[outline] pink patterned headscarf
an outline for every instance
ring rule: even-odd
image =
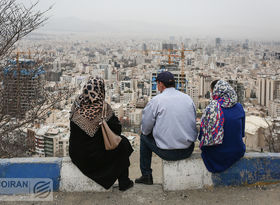
[[[229,108],[234,106],[237,102],[237,95],[233,88],[225,81],[219,80],[216,84],[213,90],[212,100],[211,100],[209,105],[206,108],[202,117],[201,122],[200,129],[202,130],[200,138],[200,148],[203,146],[211,146],[219,144],[222,144],[224,135],[224,114],[221,108]]]

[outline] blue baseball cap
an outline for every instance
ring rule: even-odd
[[[159,73],[156,79],[156,81],[162,82],[165,83],[170,84],[175,82],[174,75],[168,71],[164,71],[164,72]]]

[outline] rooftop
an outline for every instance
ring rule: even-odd
[[[246,133],[250,133],[250,134],[254,135],[260,127],[264,128],[268,128],[268,125],[266,121],[261,117],[256,116],[252,115],[250,116],[246,116],[246,120],[245,127]],[[271,122],[267,122],[270,124],[271,126]]]

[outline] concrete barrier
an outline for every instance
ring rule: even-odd
[[[231,186],[255,184],[269,183],[273,183],[280,182],[280,153],[246,153],[244,157],[227,170],[225,172],[213,174],[208,172],[201,158],[199,153],[195,153],[189,158],[185,160],[175,161],[163,161],[163,189],[167,191],[183,190],[190,189],[198,189],[211,186]]]
[[[73,192],[87,191],[100,192],[112,191],[112,189],[107,190],[105,189],[101,186],[96,183],[91,179],[86,176],[72,163],[70,158],[68,157],[64,157],[62,163],[61,172],[60,191]]]
[[[72,163],[70,157],[60,158],[52,157],[50,158],[18,158],[4,159],[0,159],[0,178],[49,178],[53,180],[53,190],[56,191],[77,192],[84,191],[103,192],[108,191],[112,191],[112,189],[107,190],[102,187],[89,178],[82,174],[78,168]]]
[[[199,154],[195,152],[189,159],[177,161],[163,161],[163,189],[166,191],[170,191],[192,189],[198,189],[210,186],[220,186],[243,185],[262,183],[271,183],[280,182],[280,154],[272,153],[248,153],[239,161],[223,173],[213,174],[207,171]],[[57,158],[22,158],[0,159],[0,178],[49,178],[53,180],[53,190],[56,191],[77,192],[86,191],[99,192],[112,191],[112,189],[106,190],[89,178],[82,174],[78,168],[72,163],[69,157],[61,158]]]
[[[52,157],[54,158],[21,158],[1,159],[0,162],[0,178],[49,178],[53,180],[53,188],[54,192],[59,190],[60,178],[60,172],[62,159],[60,158]]]

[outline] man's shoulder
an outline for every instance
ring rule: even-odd
[[[187,98],[191,98],[190,97],[188,94],[178,91],[181,95]]]
[[[147,104],[146,107],[149,106],[156,104],[159,102],[159,95],[152,97]]]
[[[175,89],[171,92],[167,93],[163,93],[159,95],[155,96],[157,97],[156,100],[163,98],[175,97],[173,98],[175,99],[179,99],[177,98],[184,99],[190,101],[192,101],[192,99],[189,95],[178,90]]]
[[[182,92],[178,91],[179,95],[183,98],[184,98],[189,101],[193,102],[192,98],[187,94]]]
[[[171,96],[175,97],[175,96],[180,98],[184,98],[188,100],[192,101],[192,99],[189,95],[177,90],[174,90],[174,91],[166,93],[164,92],[165,93],[161,93],[153,97],[150,101],[157,102],[161,100],[161,99],[168,98],[173,97]]]
[[[160,101],[158,100],[162,98],[165,96],[161,93],[159,94],[158,94],[151,99],[150,102],[155,102]]]

